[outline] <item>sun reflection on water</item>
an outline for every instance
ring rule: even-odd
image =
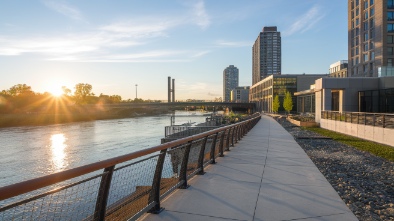
[[[65,144],[66,138],[64,134],[53,134],[50,139],[51,141],[52,159],[54,172],[58,172],[64,169],[65,166],[67,166],[66,163],[65,156],[66,158],[65,148],[68,146]]]

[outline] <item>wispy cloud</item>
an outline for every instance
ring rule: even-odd
[[[203,0],[199,0],[193,5],[193,9],[194,19],[195,23],[203,29],[206,29],[211,24],[211,20],[210,17],[206,11],[205,4]]]
[[[216,45],[219,47],[249,47],[254,44],[252,43],[254,42],[238,41],[239,42],[232,41],[228,41],[220,40],[216,42]]]
[[[16,56],[31,53],[42,55],[45,60],[70,61],[91,62],[185,62],[192,61],[211,52],[207,50],[187,50],[179,51],[173,50],[170,52],[165,50],[165,45],[159,50],[140,53],[139,50],[129,50],[134,47],[147,44],[162,39],[169,36],[170,30],[180,26],[195,23],[184,15],[178,15],[176,16],[160,16],[140,17],[110,22],[106,24],[91,28],[88,32],[65,34],[61,36],[55,36],[33,35],[21,37],[7,36],[0,36],[0,56]],[[52,1],[45,1],[45,4],[76,19],[83,18],[78,10]],[[203,1],[196,3],[195,11],[199,15],[202,27],[206,27],[207,23],[203,21],[206,16]]]
[[[72,19],[86,22],[81,12],[76,8],[72,6],[65,3],[60,2],[56,1],[48,0],[44,0],[43,2],[45,6],[51,9],[68,17]]]
[[[324,17],[325,15],[321,10],[319,6],[315,5],[303,15],[297,19],[296,20],[290,27],[290,28],[284,31],[283,34],[285,36],[289,36],[294,34],[295,33],[303,33],[309,30],[310,29]]]

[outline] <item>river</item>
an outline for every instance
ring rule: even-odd
[[[47,126],[22,127],[4,128],[0,129],[0,163],[1,167],[0,174],[0,187],[30,179],[99,161],[133,152],[160,144],[160,139],[164,137],[164,127],[170,125],[170,115],[161,115],[157,116],[151,116],[110,120],[104,120],[53,125]],[[201,112],[195,112],[177,111],[176,115],[184,115],[184,117],[175,117],[175,124],[182,124],[190,121],[200,123],[205,121],[206,116],[203,116]]]

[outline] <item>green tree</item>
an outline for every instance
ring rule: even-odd
[[[64,95],[69,96],[71,95],[71,90],[65,86],[62,86],[62,90]]]
[[[77,85],[76,83],[74,94],[75,101],[78,103],[85,103],[87,102],[87,98],[88,96],[92,96],[95,95],[91,92],[92,90],[92,85],[85,83],[78,83]]]
[[[288,113],[288,115],[293,108],[293,102],[291,93],[288,91],[286,91],[284,100],[283,101],[283,107]]]
[[[277,94],[274,98],[272,106],[272,111],[275,113],[277,113],[279,109],[280,105],[279,97]]]
[[[31,87],[25,84],[18,84],[13,86],[8,90],[8,94],[12,96],[27,95],[33,95],[34,93],[31,89]]]

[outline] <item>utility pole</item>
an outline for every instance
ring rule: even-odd
[[[135,84],[136,90],[136,100],[137,98],[137,90],[138,84]]]

